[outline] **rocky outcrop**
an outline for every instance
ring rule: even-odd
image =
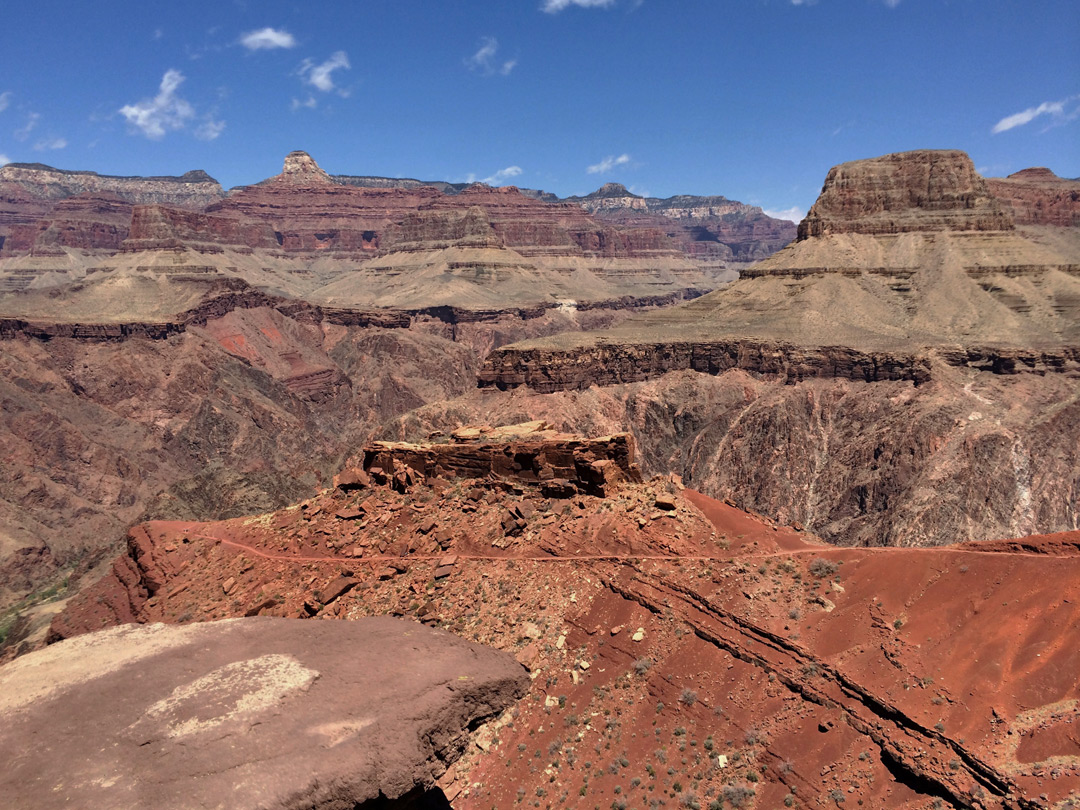
[[[364,448],[362,465],[365,472],[379,481],[393,480],[395,485],[404,488],[419,479],[495,478],[538,486],[554,495],[565,497],[579,492],[602,497],[621,482],[639,482],[641,477],[634,460],[634,439],[626,434],[590,439],[559,433],[540,421],[497,429],[466,429],[455,431],[449,444],[372,443]]]
[[[612,385],[652,379],[674,371],[689,370],[716,375],[732,369],[740,369],[790,384],[813,378],[834,378],[872,382],[887,380],[905,380],[920,384],[930,380],[930,363],[928,357],[898,352],[867,352],[840,346],[807,348],[781,342],[731,339],[711,341],[686,341],[600,344],[580,347],[574,350],[506,347],[489,355],[478,375],[478,387],[494,387],[505,390],[524,385],[542,393],[585,389],[593,385]]]
[[[1049,225],[1061,227],[1080,227],[1080,179],[1067,180],[1059,177],[1048,168],[1030,168],[1012,174],[1005,178],[991,178],[986,181],[989,190],[1010,212],[1017,225]]]
[[[303,622],[294,619],[250,618],[180,627],[159,625],[125,626],[69,640],[0,667],[0,755],[7,761],[0,787],[12,807],[195,808],[226,805],[236,808],[415,808],[423,797],[445,800],[435,783],[463,752],[471,730],[510,707],[527,690],[528,676],[511,656],[414,623],[375,617],[355,622]]]
[[[205,253],[221,252],[225,246],[250,250],[254,248],[276,248],[279,244],[273,229],[265,223],[247,221],[238,217],[201,213],[157,205],[135,206],[132,214],[129,235],[120,247],[123,251],[132,252],[143,250],[178,249],[189,249]]]
[[[12,163],[0,168],[0,184],[10,184],[36,199],[56,201],[87,192],[112,194],[132,204],[159,204],[194,209],[202,208],[221,199],[225,195],[219,183],[201,170],[191,171],[181,176],[143,177],[128,177],[101,175],[91,171],[67,171],[36,163]]]
[[[992,193],[966,154],[957,150],[919,150],[841,164],[829,171],[820,195],[799,227],[797,239],[802,240],[834,234],[892,234],[908,232],[973,231],[1011,230],[1014,226],[1012,217]]]
[[[690,255],[745,263],[764,259],[790,242],[796,235],[795,224],[769,217],[759,208],[718,196],[679,195],[664,199],[643,197],[633,194],[619,183],[607,183],[597,191],[583,197],[571,197],[566,201],[576,203],[599,219],[626,227],[653,227],[664,233]]]
[[[9,225],[9,237],[3,243],[0,255],[19,254],[35,256],[62,253],[62,248],[108,252],[117,251],[128,234],[132,216],[132,204],[112,192],[85,192],[59,201],[52,206],[49,212],[29,223]]]

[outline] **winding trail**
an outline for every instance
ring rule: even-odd
[[[403,556],[382,555],[361,557],[300,555],[296,554],[274,554],[245,543],[211,534],[192,532],[193,524],[182,530],[193,537],[207,540],[237,549],[268,560],[292,563],[367,563],[438,562],[451,556],[459,560],[538,562],[595,562],[599,561],[624,562],[662,561],[675,562],[734,562],[738,560],[758,560],[809,554],[825,555],[850,550],[846,547],[812,547],[755,554],[730,554],[722,555],[628,554],[530,555],[483,555],[448,551],[438,554],[411,554]],[[982,550],[941,546],[929,548],[905,549],[894,547],[851,547],[864,554],[895,553],[902,550],[917,552],[933,551],[961,555],[1006,555],[1026,558],[1057,559],[1060,555],[993,549]]]

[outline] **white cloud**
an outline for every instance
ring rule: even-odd
[[[9,106],[12,96],[13,95],[11,91],[7,91],[0,94],[0,112],[2,112]]]
[[[223,120],[215,120],[211,117],[207,117],[205,121],[196,128],[193,133],[198,140],[210,141],[214,140],[221,135],[226,125]]]
[[[317,101],[314,96],[309,94],[305,101],[296,98],[292,98],[290,107],[293,112],[303,108],[313,109],[317,107]]]
[[[997,122],[992,129],[993,134],[1001,133],[1026,124],[1038,117],[1047,114],[1059,119],[1065,115],[1065,108],[1069,103],[1078,99],[1080,95],[1074,95],[1059,101],[1042,103],[1036,107],[1032,107],[1004,118]],[[1070,119],[1076,117],[1076,110],[1067,117]]]
[[[347,54],[343,51],[337,51],[321,64],[316,64],[310,59],[303,60],[298,71],[304,82],[323,92],[329,92],[336,89],[333,78],[333,72],[340,69],[351,69]],[[343,96],[348,94],[338,90]]]
[[[40,120],[41,114],[32,111],[27,117],[27,121],[24,126],[14,131],[14,136],[17,140],[24,141],[28,138],[30,134],[36,127]]]
[[[6,155],[0,153],[0,166],[2,166],[12,162]]]
[[[554,14],[562,11],[571,6],[576,6],[584,8],[605,8],[613,6],[616,0],[544,0],[541,7],[544,12]]]
[[[33,147],[34,150],[39,151],[64,149],[68,144],[65,138],[59,137],[51,137],[38,141]]]
[[[514,165],[497,171],[490,176],[483,178],[479,178],[474,174],[471,173],[467,175],[466,182],[471,183],[479,182],[491,186],[497,186],[502,185],[503,181],[521,175],[523,171],[520,166]]]
[[[240,39],[240,44],[251,51],[282,48],[286,49],[295,47],[297,43],[293,35],[283,29],[279,30],[271,27],[264,28],[246,33]]]
[[[158,139],[164,136],[167,131],[183,129],[195,115],[195,111],[191,104],[175,93],[184,80],[183,74],[174,69],[169,69],[163,76],[158,93],[154,98],[142,100],[136,104],[126,105],[119,110],[131,126],[139,130],[148,138]]]
[[[768,216],[776,219],[787,220],[797,224],[806,216],[807,210],[796,206],[782,210],[764,209],[764,213]]]
[[[509,74],[517,64],[517,59],[507,60],[500,62],[495,58],[498,48],[498,41],[493,37],[483,37],[481,46],[476,53],[464,60],[466,65],[472,70],[486,76],[490,76],[498,74],[505,76]]]
[[[587,167],[586,171],[590,174],[601,174],[610,172],[614,167],[625,165],[629,163],[631,159],[629,155],[625,153],[618,156],[608,156],[598,163]]]

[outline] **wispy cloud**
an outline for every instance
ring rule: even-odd
[[[7,91],[0,94],[0,112],[2,112],[9,106],[11,99],[13,95],[11,91]]]
[[[348,92],[337,88],[334,81],[333,74],[336,70],[350,69],[351,67],[346,51],[336,51],[326,61],[316,64],[312,59],[304,59],[297,71],[305,83],[323,92],[330,92],[336,90],[340,95],[347,96]]]
[[[17,140],[24,141],[28,138],[30,134],[37,126],[41,118],[41,114],[34,112],[28,114],[25,125],[14,131],[13,135]]]
[[[466,182],[471,183],[479,182],[491,186],[497,186],[502,185],[503,181],[521,175],[523,170],[518,165],[513,165],[497,171],[490,176],[483,178],[479,178],[474,174],[467,175]]]
[[[1040,116],[1047,115],[1060,120],[1072,120],[1080,111],[1080,107],[1067,114],[1066,107],[1072,102],[1080,99],[1080,95],[1074,95],[1058,101],[1050,102],[1044,102],[1037,106],[1028,108],[1022,111],[1006,117],[997,122],[992,129],[993,134],[1004,132],[1029,123]]]
[[[766,215],[776,219],[787,220],[798,224],[801,220],[805,218],[807,211],[803,208],[796,206],[790,208],[781,210],[771,209],[763,209]]]
[[[6,155],[0,153],[0,166],[2,166],[12,162]]]
[[[474,71],[486,76],[500,75],[507,76],[517,64],[517,60],[513,59],[500,61],[496,58],[498,49],[498,40],[493,37],[483,37],[481,41],[481,47],[471,56],[464,60],[467,67]]]
[[[297,98],[292,98],[290,108],[294,112],[302,108],[312,109],[316,108],[318,103],[314,96],[309,94],[305,100],[301,100]]]
[[[125,105],[119,111],[133,129],[154,140],[160,139],[169,131],[182,130],[197,117],[193,105],[178,95],[178,89],[186,79],[180,71],[171,68],[163,76],[157,95],[134,104]],[[194,131],[195,137],[204,140],[212,140],[219,136],[225,127],[224,121],[215,120],[211,111]]]
[[[631,159],[629,154],[624,153],[618,156],[608,156],[598,163],[587,167],[586,171],[590,174],[602,174],[610,172],[613,168],[630,163]]]
[[[34,144],[33,149],[37,151],[56,150],[64,149],[68,144],[65,138],[59,137],[52,137],[43,139]]]
[[[240,44],[251,51],[276,49],[280,48],[287,49],[295,47],[297,43],[293,35],[283,29],[275,29],[270,26],[243,34],[240,39]]]
[[[544,0],[541,7],[544,12],[552,14],[558,13],[571,6],[577,6],[583,8],[605,8],[613,6],[616,0]]]
[[[193,131],[194,136],[199,140],[210,141],[214,140],[220,136],[224,130],[227,124],[222,120],[215,120],[209,116]]]

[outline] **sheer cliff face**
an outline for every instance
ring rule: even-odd
[[[799,240],[832,234],[889,234],[906,232],[981,231],[1010,230],[1014,227],[1012,217],[992,194],[967,155],[959,150],[921,150],[842,164],[830,170],[819,198],[799,227]]]
[[[1017,225],[1048,225],[1062,227],[1080,227],[1080,180],[1060,178],[1047,168],[1031,168],[1012,174],[1005,178],[987,179],[988,188],[1010,211]]]

